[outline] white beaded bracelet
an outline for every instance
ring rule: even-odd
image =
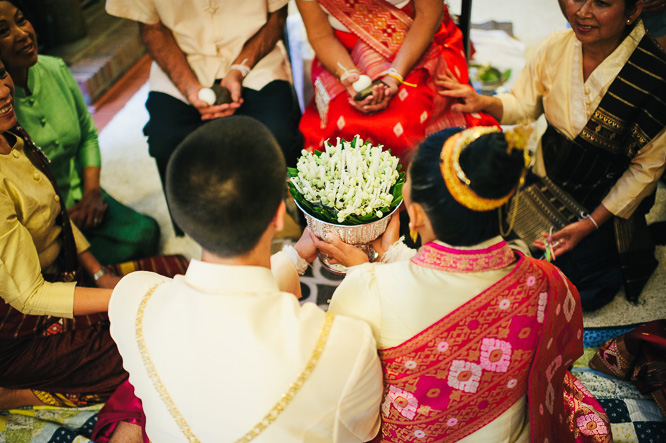
[[[247,58],[240,63],[242,64],[232,64],[229,69],[231,72],[231,70],[235,70],[239,71],[242,75],[243,79],[244,78],[250,73],[251,69],[250,67],[245,65],[246,61],[247,63]]]
[[[360,73],[357,68],[348,69],[339,62],[337,64],[343,71],[343,72],[339,78],[341,82],[343,81],[349,76],[353,74],[360,74]]]

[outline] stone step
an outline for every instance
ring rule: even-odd
[[[91,106],[125,73],[147,52],[140,37],[137,23],[108,15],[105,11],[103,1],[98,1],[86,7],[83,11],[87,32],[85,37],[71,43],[55,47],[48,50],[49,54],[63,58],[70,68],[89,106]]]

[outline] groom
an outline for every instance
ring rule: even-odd
[[[229,441],[260,434],[264,441],[320,441],[359,442],[373,439],[380,426],[379,407],[382,395],[382,374],[371,330],[366,324],[348,317],[328,315],[312,303],[300,305],[294,295],[280,291],[271,270],[271,239],[283,227],[286,165],[277,142],[265,126],[249,117],[233,116],[203,125],[184,140],[171,157],[167,172],[167,196],[175,222],[203,248],[201,260],[192,260],[186,274],[172,280],[153,273],[136,272],[120,281],[112,296],[109,311],[111,330],[145,413],[145,432],[151,441],[172,441],[185,435],[203,441]],[[127,432],[140,441],[140,426],[122,425],[115,438]],[[297,247],[301,256],[315,256],[314,247],[301,241]],[[109,411],[100,412],[100,422],[107,421]],[[121,441],[131,441],[125,434]]]

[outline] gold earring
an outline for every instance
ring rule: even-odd
[[[409,234],[411,239],[413,243],[416,243],[418,239],[418,231],[412,230],[410,230],[410,234]]]

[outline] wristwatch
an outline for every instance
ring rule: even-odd
[[[101,268],[93,274],[93,278],[96,283],[102,276],[103,276],[107,274],[107,272],[103,267]]]

